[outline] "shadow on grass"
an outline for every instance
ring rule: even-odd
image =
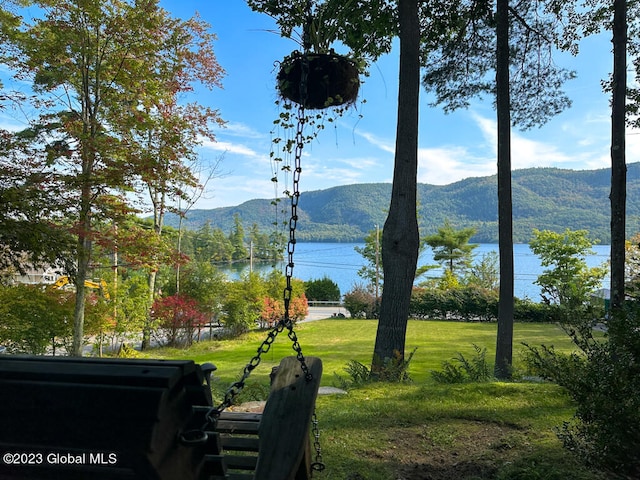
[[[342,478],[374,480],[540,480],[600,480],[604,478],[585,469],[563,448],[552,429],[573,414],[569,398],[554,384],[495,383],[482,384],[446,385],[416,385],[370,384],[337,398],[319,400],[319,415],[325,434],[327,464],[336,463],[329,478]]]

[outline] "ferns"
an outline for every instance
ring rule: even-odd
[[[473,345],[476,354],[470,358],[466,358],[462,353],[458,352],[453,359],[454,363],[446,360],[442,364],[443,370],[439,371],[431,371],[432,377],[439,383],[446,383],[450,384],[472,382],[487,382],[493,379],[492,369],[486,358],[487,351],[486,347],[482,349],[474,343]]]

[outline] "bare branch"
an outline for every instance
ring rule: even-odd
[[[525,29],[538,36],[542,38],[545,42],[552,43],[552,40],[547,37],[543,32],[532,27],[513,7],[509,6],[509,11],[513,16]]]

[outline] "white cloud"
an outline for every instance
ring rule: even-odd
[[[511,147],[512,169],[520,169],[532,167],[560,166],[574,163],[576,160],[576,156],[570,156],[558,150],[556,146],[533,140],[528,139],[521,136],[512,134]]]
[[[352,170],[369,172],[373,169],[380,167],[380,163],[379,159],[370,157],[356,157],[358,158],[340,159],[336,160],[341,163],[345,164]]]
[[[381,138],[373,134],[368,132],[358,131],[357,134],[362,137],[370,143],[380,149],[386,152],[391,153],[395,153],[395,146],[394,142],[387,139]]]
[[[585,148],[597,147],[609,141],[610,129],[610,115],[589,113],[578,122],[574,117],[572,120],[563,122],[559,128],[566,139],[573,139],[574,144],[580,147]]]
[[[247,138],[252,139],[262,139],[267,137],[264,134],[256,130],[252,127],[248,125],[243,123],[233,122],[227,122],[224,127],[220,128],[219,135],[239,137]]]
[[[359,169],[345,167],[343,168],[324,164],[310,163],[304,168],[302,173],[301,182],[303,185],[308,179],[308,185],[313,185],[312,190],[328,188],[339,185],[344,185],[370,182],[371,180],[366,173]]]
[[[534,167],[552,167],[582,169],[602,168],[607,166],[608,136],[600,135],[603,118],[590,117],[584,122],[599,125],[593,134],[593,129],[574,124],[571,128],[563,128],[564,138],[562,145],[554,144],[528,138],[515,130],[511,132],[512,169],[520,169]],[[487,149],[491,149],[493,156],[497,155],[497,134],[496,121],[476,115],[472,115],[483,134]]]
[[[628,129],[626,139],[626,155],[627,163],[640,162],[640,129]]]
[[[445,146],[419,148],[418,157],[419,164],[418,173],[418,182],[439,185],[449,184],[471,176],[481,176],[490,175],[495,172],[495,160],[475,156],[465,147],[453,145],[443,145]],[[359,131],[358,134],[371,144],[389,154],[395,154],[395,145],[394,141],[382,138],[368,132]],[[372,161],[370,166],[378,168],[380,162]],[[356,159],[353,164],[357,165],[360,160]],[[384,181],[391,181],[390,178]]]
[[[453,146],[444,146],[446,147],[428,148],[420,148],[418,154],[419,161],[418,178],[419,183],[426,183],[436,185],[447,185],[466,178],[492,175],[496,172],[495,160],[479,158],[472,155],[465,147]]]
[[[495,160],[490,153],[485,156],[479,156],[471,152],[466,147],[454,145],[445,145],[433,147],[425,147],[419,148],[418,157],[419,164],[418,173],[418,182],[439,185],[445,185],[470,177],[491,175],[495,173]],[[358,134],[374,146],[387,153],[395,154],[395,141],[382,138],[368,132],[359,131]],[[384,181],[391,181],[390,178]]]
[[[218,141],[203,140],[202,147],[210,150],[219,151],[235,154],[242,155],[246,157],[255,158],[261,158],[264,156],[251,148],[245,145],[237,143]]]
[[[371,173],[379,163],[377,159],[368,157],[348,158],[328,158],[320,154],[306,154],[302,166],[302,171],[300,179],[300,187],[305,190],[316,190],[328,188],[335,186],[380,181],[372,178]],[[284,174],[280,173],[278,175],[281,185],[280,190],[284,189],[285,181],[291,183],[291,174],[286,179]]]
[[[243,175],[230,175],[223,178],[214,180],[208,187],[207,192],[194,208],[201,209],[215,208],[229,206],[235,206],[253,199],[269,199],[275,197],[274,183],[268,178],[256,178]]]
[[[340,157],[334,152],[328,154],[320,144],[304,151],[300,188],[303,192],[347,184],[391,181],[395,141],[371,133],[360,131],[356,134],[366,140],[367,144],[359,146],[351,157],[347,152],[350,148],[340,148]],[[553,167],[583,169],[607,168],[610,164],[608,140],[608,127],[602,127],[607,118],[589,117],[584,123],[596,127],[593,133],[585,127],[581,131],[580,124],[569,125],[567,129],[562,128],[560,137],[566,140],[558,144],[528,137],[516,130],[512,131],[512,164],[514,170],[532,167]],[[494,175],[496,171],[496,121],[473,113],[471,117],[480,135],[480,140],[474,144],[468,145],[444,144],[420,148],[418,154],[419,161],[418,182],[444,186],[466,178]],[[246,144],[230,142],[209,142],[207,146],[212,150],[223,151],[238,155],[233,164],[227,161],[225,166],[234,170],[231,174],[216,180],[210,186],[211,194],[200,202],[197,208],[208,208],[237,205],[248,200],[258,198],[272,198],[290,186],[291,177],[279,172],[280,181],[275,191],[273,182],[269,180],[271,172],[268,166],[268,156],[261,154]],[[629,130],[627,138],[627,162],[640,161],[640,130]]]

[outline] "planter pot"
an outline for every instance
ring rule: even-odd
[[[355,62],[343,56],[331,53],[327,54],[307,54],[309,68],[307,82],[307,95],[304,104],[305,108],[320,109],[352,103],[356,100],[360,84],[359,77],[359,72]],[[293,52],[290,56],[286,57],[281,64],[277,79],[278,89],[283,97],[301,105],[300,83],[302,74],[303,56],[300,52]]]

